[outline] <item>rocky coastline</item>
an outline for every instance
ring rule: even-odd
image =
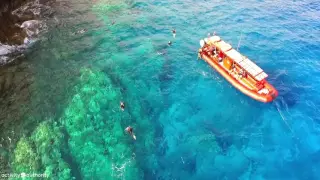
[[[36,39],[39,33],[47,28],[43,21],[53,15],[53,10],[51,7],[53,0],[2,0],[0,7],[0,65],[6,64],[12,60],[16,56],[29,44]]]
[[[3,0],[3,1],[0,5],[0,24],[1,22],[0,31],[0,41],[2,44],[13,45],[19,45],[23,43],[24,36],[25,37],[26,37],[26,33],[18,25],[27,20],[33,18],[27,16],[23,17],[19,17],[11,12],[15,10],[31,1],[32,0]]]

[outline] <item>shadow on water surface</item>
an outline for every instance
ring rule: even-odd
[[[75,176],[75,179],[80,180],[82,179],[79,166],[72,157],[69,151],[69,145],[68,140],[69,142],[70,137],[66,130],[67,129],[63,129],[62,133],[64,134],[64,139],[65,143],[67,146],[68,151],[64,152],[66,151],[61,151],[61,155],[62,157],[65,161],[66,162],[70,165],[71,169],[71,173],[74,178]]]
[[[164,57],[164,63],[162,67],[161,73],[158,76],[158,77],[160,84],[160,90],[164,98],[165,105],[168,105],[168,99],[170,91],[170,85],[174,79],[174,74],[173,63],[170,59],[166,54],[166,49],[168,46],[167,45],[163,46],[157,47],[161,49],[157,52],[161,52]]]
[[[270,80],[274,83],[275,88],[277,89],[279,94],[275,101],[279,103],[280,108],[282,108],[286,109],[291,108],[295,106],[299,100],[301,95],[305,93],[305,89],[296,85],[295,84],[285,73],[286,72],[279,71],[278,74],[275,74],[273,79]]]
[[[224,155],[228,150],[228,149],[233,143],[233,139],[232,135],[222,132],[215,128],[213,124],[207,121],[204,121],[203,124],[204,128],[208,131],[215,136],[217,144],[218,144],[221,149]]]

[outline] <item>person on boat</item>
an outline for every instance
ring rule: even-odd
[[[244,78],[248,76],[247,75],[246,70],[245,72],[244,70],[242,75]]]
[[[217,54],[216,46],[213,46],[213,51],[212,51],[214,56],[218,55]]]
[[[176,30],[174,29],[172,31],[174,39],[176,35]]]
[[[246,76],[246,74],[244,70],[242,69],[240,69],[239,73],[239,77],[242,78]]]
[[[125,107],[125,106],[124,102],[120,101],[120,107],[123,112]]]
[[[172,44],[172,42],[170,40],[168,43],[168,46],[171,46]]]
[[[236,67],[234,66],[231,70],[231,72],[237,74]]]
[[[221,50],[218,55],[219,62],[221,62],[223,60],[224,56],[223,52]]]
[[[129,126],[124,130],[127,132],[131,135],[134,140],[136,140],[136,137],[133,132],[133,128],[130,126]]]

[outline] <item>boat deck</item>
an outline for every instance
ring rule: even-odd
[[[247,87],[252,90],[255,90],[256,88],[251,82],[246,79],[248,78],[242,78],[235,72],[231,70],[226,69],[223,65],[223,61],[217,63],[219,64],[219,65],[229,73],[243,85]]]
[[[222,40],[219,36],[214,36],[200,40],[200,45],[201,47],[198,52],[198,56],[201,57],[222,75],[226,79],[235,87],[243,93],[252,98],[259,101],[264,102],[270,102],[275,99],[278,95],[277,90],[270,84],[265,80],[268,76],[263,70],[248,58],[239,53],[237,50],[233,49],[231,45]],[[222,60],[222,62],[220,58],[228,58]]]

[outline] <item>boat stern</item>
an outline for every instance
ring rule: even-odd
[[[271,102],[278,97],[278,92],[271,84],[267,83],[265,83],[265,87],[268,91],[269,92],[265,95],[266,99],[265,97],[265,102]]]

